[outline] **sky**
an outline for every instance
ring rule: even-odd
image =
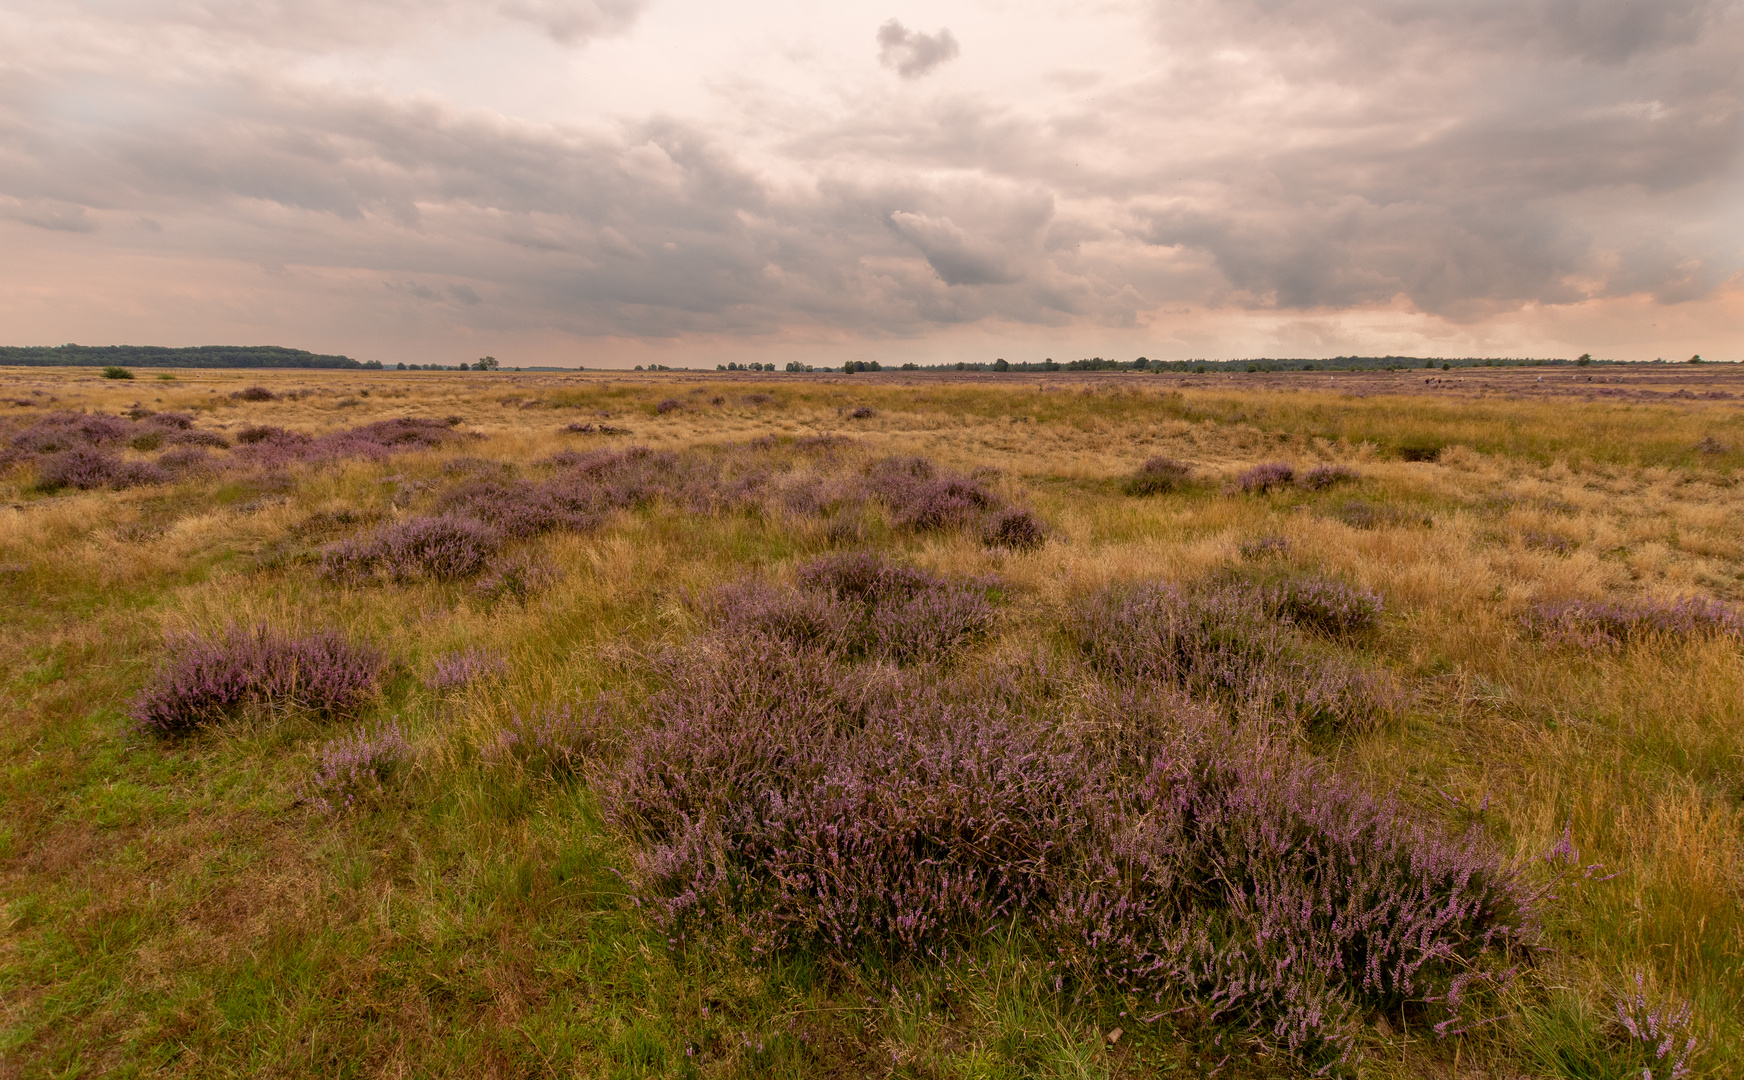
[[[9,0],[0,7],[0,344],[277,344],[394,363],[456,363],[492,354],[506,366],[961,361],[1386,355],[1744,359],[1744,0],[935,0],[931,3],[657,0]]]

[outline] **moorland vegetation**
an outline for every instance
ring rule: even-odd
[[[969,382],[900,376],[183,372],[167,383],[104,381],[92,373],[12,370],[0,418],[0,696],[0,1072],[19,1075],[1151,1076],[1736,1076],[1744,1067],[1744,615],[1744,416],[1729,398],[1547,401],[1505,394],[1454,400],[1413,391],[1042,377]]]

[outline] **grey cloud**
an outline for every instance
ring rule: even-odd
[[[760,151],[683,119],[634,117],[586,131],[304,82],[271,69],[225,74],[158,71],[147,61],[98,81],[75,69],[15,68],[0,85],[0,216],[47,228],[99,229],[103,242],[219,260],[364,272],[390,289],[372,295],[472,327],[546,328],[579,335],[763,334],[799,326],[893,338],[987,319],[1034,326],[1130,325],[1146,312],[1192,305],[1304,310],[1406,303],[1453,320],[1595,296],[1650,294],[1665,304],[1703,297],[1738,272],[1736,194],[1744,100],[1736,6],[1672,0],[1626,55],[1615,50],[1618,31],[1594,5],[1527,2],[1520,16],[1499,1],[1445,7],[1376,0],[1338,8],[1231,0],[1182,25],[1177,63],[1131,85],[1099,84],[1029,114],[970,95],[869,92],[770,130]],[[554,34],[610,32],[638,8],[605,4],[516,9]],[[893,67],[922,59],[914,43],[956,50],[947,33],[917,36],[894,21],[879,33]],[[290,7],[242,5],[221,10],[288,19]],[[375,0],[359,20],[411,10]],[[1240,65],[1218,58],[1217,42],[1247,50]],[[77,97],[88,106],[65,114],[39,105]],[[347,9],[311,4],[312,23]],[[162,233],[106,224],[162,221]]]
[[[876,35],[880,50],[880,63],[893,68],[905,79],[919,78],[939,65],[955,58],[960,53],[958,44],[948,27],[930,35],[906,29],[901,22],[893,18],[881,26]]]
[[[950,285],[973,285],[1006,284],[1017,281],[1022,276],[998,245],[966,232],[948,218],[938,218],[898,211],[890,214],[891,226],[900,235],[918,248],[943,281]]]

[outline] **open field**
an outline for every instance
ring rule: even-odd
[[[1668,1077],[1693,1036],[1689,1076],[1744,1076],[1744,379],[1709,365],[1686,370],[1224,375],[1005,376],[185,371],[112,382],[82,370],[0,369],[0,1076],[1124,1076],[1625,1077]],[[1359,877],[1401,915],[1351,931]],[[1411,917],[1421,937],[1380,944]]]

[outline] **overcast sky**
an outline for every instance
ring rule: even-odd
[[[664,0],[7,0],[0,12],[0,344],[281,344],[386,361],[455,363],[489,353],[511,364],[916,361],[1412,354],[1744,358],[1744,0],[1165,0],[1153,3],[937,0],[930,3]]]

